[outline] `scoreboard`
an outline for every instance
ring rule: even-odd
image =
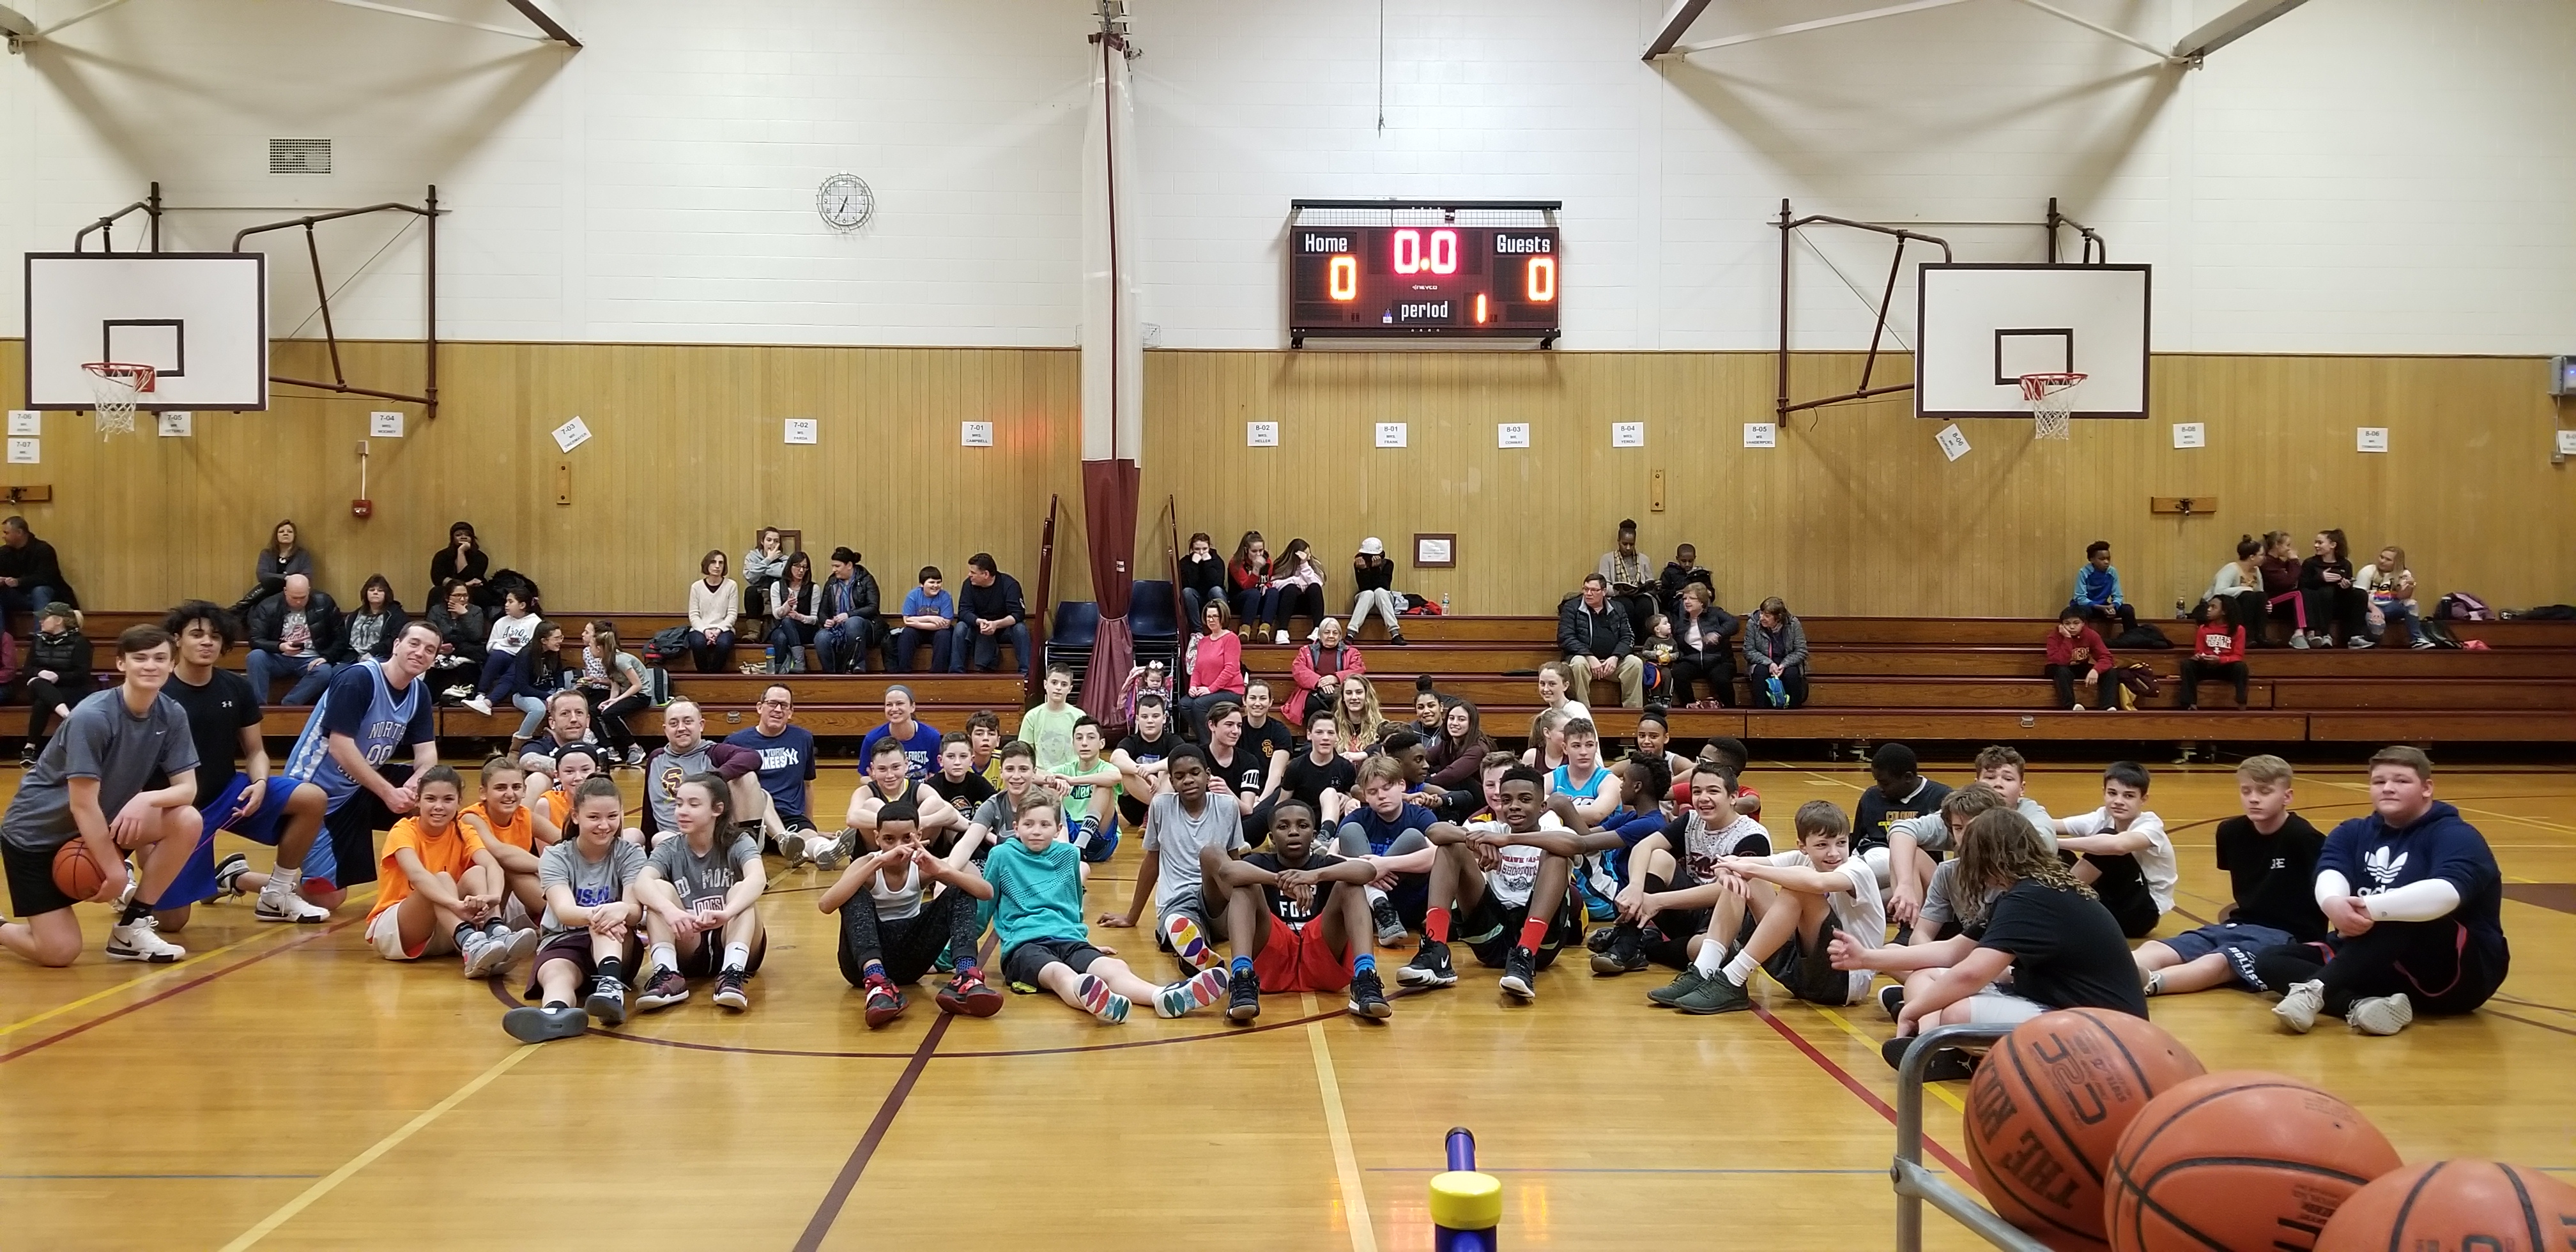
[[[1394,205],[1384,201],[1297,201],[1287,241],[1291,345],[1300,347],[1307,338],[1535,339],[1547,347],[1560,335],[1561,241],[1554,219],[1555,202],[1419,204]]]

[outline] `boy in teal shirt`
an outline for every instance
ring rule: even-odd
[[[1079,849],[1058,838],[1061,815],[1052,798],[1032,795],[1017,810],[1011,838],[989,852],[983,872],[995,891],[995,922],[1004,974],[1013,985],[1041,988],[1107,1023],[1123,1023],[1134,1000],[1151,997],[1158,1017],[1177,1018],[1226,994],[1227,978],[1223,969],[1208,969],[1189,979],[1158,987],[1141,979],[1124,963],[1090,945],[1084,919]]]

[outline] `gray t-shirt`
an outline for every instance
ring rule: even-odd
[[[981,824],[1001,839],[1009,838],[1016,820],[1016,806],[1007,790],[997,792],[979,805],[970,819],[971,823]]]
[[[646,865],[645,851],[622,839],[613,841],[605,858],[594,861],[583,855],[575,838],[566,838],[547,849],[540,859],[539,888],[550,896],[556,885],[569,885],[577,907],[588,908],[617,901]],[[559,922],[550,903],[542,922],[542,933],[549,938],[582,928]]]
[[[110,822],[133,797],[176,778],[191,777],[199,762],[185,712],[168,694],[159,694],[140,718],[126,710],[121,684],[87,696],[76,707],[24,777],[0,824],[0,839],[21,850],[50,852],[79,835],[71,809],[68,780],[76,777],[97,779],[99,809]]]
[[[728,891],[741,880],[740,866],[759,857],[757,848],[749,837],[736,834],[729,841],[719,836],[704,856],[692,851],[685,836],[674,835],[651,852],[648,864],[673,884],[684,909],[722,908]]]
[[[713,773],[715,768],[710,750],[715,741],[702,739],[692,751],[684,754],[672,752],[667,746],[654,752],[648,760],[645,769],[645,800],[654,819],[656,831],[676,831],[675,812],[676,787],[684,780],[701,773]]]
[[[1149,806],[1144,838],[1144,849],[1160,853],[1156,898],[1166,909],[1184,893],[1197,894],[1201,891],[1200,849],[1212,846],[1228,853],[1248,847],[1241,828],[1241,813],[1230,797],[1212,787],[1199,815],[1194,818],[1183,808],[1176,794],[1157,795]]]

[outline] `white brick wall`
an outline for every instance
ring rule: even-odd
[[[2576,348],[2576,129],[2574,7],[2557,0],[2489,0],[2431,10],[2407,0],[2311,4],[2186,74],[2028,8],[1992,0],[1645,65],[1636,56],[1664,0],[1385,0],[1384,131],[1380,131],[1377,0],[1137,0],[1147,314],[1166,346],[1277,347],[1284,341],[1281,242],[1292,197],[1414,195],[1565,200],[1568,348],[1745,349],[1773,342],[1776,204],[1888,221],[2032,220],[2052,193],[2110,237],[2115,259],[2158,264],[2156,347],[2168,351],[2555,352]],[[1077,155],[1088,73],[1085,0],[760,0],[550,0],[590,46],[581,52],[328,5],[247,0],[134,0],[0,70],[0,248],[53,250],[157,176],[174,204],[270,207],[172,217],[171,246],[220,249],[242,223],[441,189],[443,330],[458,338],[998,345],[1071,344],[1077,312]],[[324,235],[344,335],[412,335],[419,323],[419,234],[386,217]],[[1818,256],[1800,249],[1796,343],[1821,349],[1865,342],[1868,312]],[[833,235],[812,214],[814,184],[839,168],[860,172],[880,193],[879,220],[855,237]],[[2171,41],[2213,0],[2064,0],[2153,41]],[[299,238],[279,234],[274,323],[318,332]],[[265,175],[266,137],[335,138],[340,172],[325,180]],[[1803,0],[1729,0],[1701,22],[1699,38],[1817,16]],[[1975,260],[2036,257],[2037,231],[1930,225]],[[1877,244],[1825,236],[1816,245],[1857,285],[1875,292],[1886,262]],[[19,333],[19,271],[0,265],[0,333]],[[443,0],[446,12],[511,25],[499,0]],[[44,0],[42,19],[77,11],[76,0]]]

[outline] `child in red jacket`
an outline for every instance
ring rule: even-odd
[[[2061,611],[2058,622],[2046,639],[2046,675],[2054,682],[2057,708],[2080,711],[2075,694],[2075,683],[2088,668],[2092,673],[2098,690],[2099,708],[2106,711],[2118,709],[2117,683],[2113,675],[2114,657],[2097,632],[2087,622],[2086,610],[2072,605]]]
[[[2232,681],[2239,710],[2247,706],[2249,673],[2245,662],[2246,631],[2214,620],[2210,601],[2204,601],[2192,612],[2194,653],[2181,662],[2178,707],[2186,710],[2195,708],[2198,682],[2223,678]]]

